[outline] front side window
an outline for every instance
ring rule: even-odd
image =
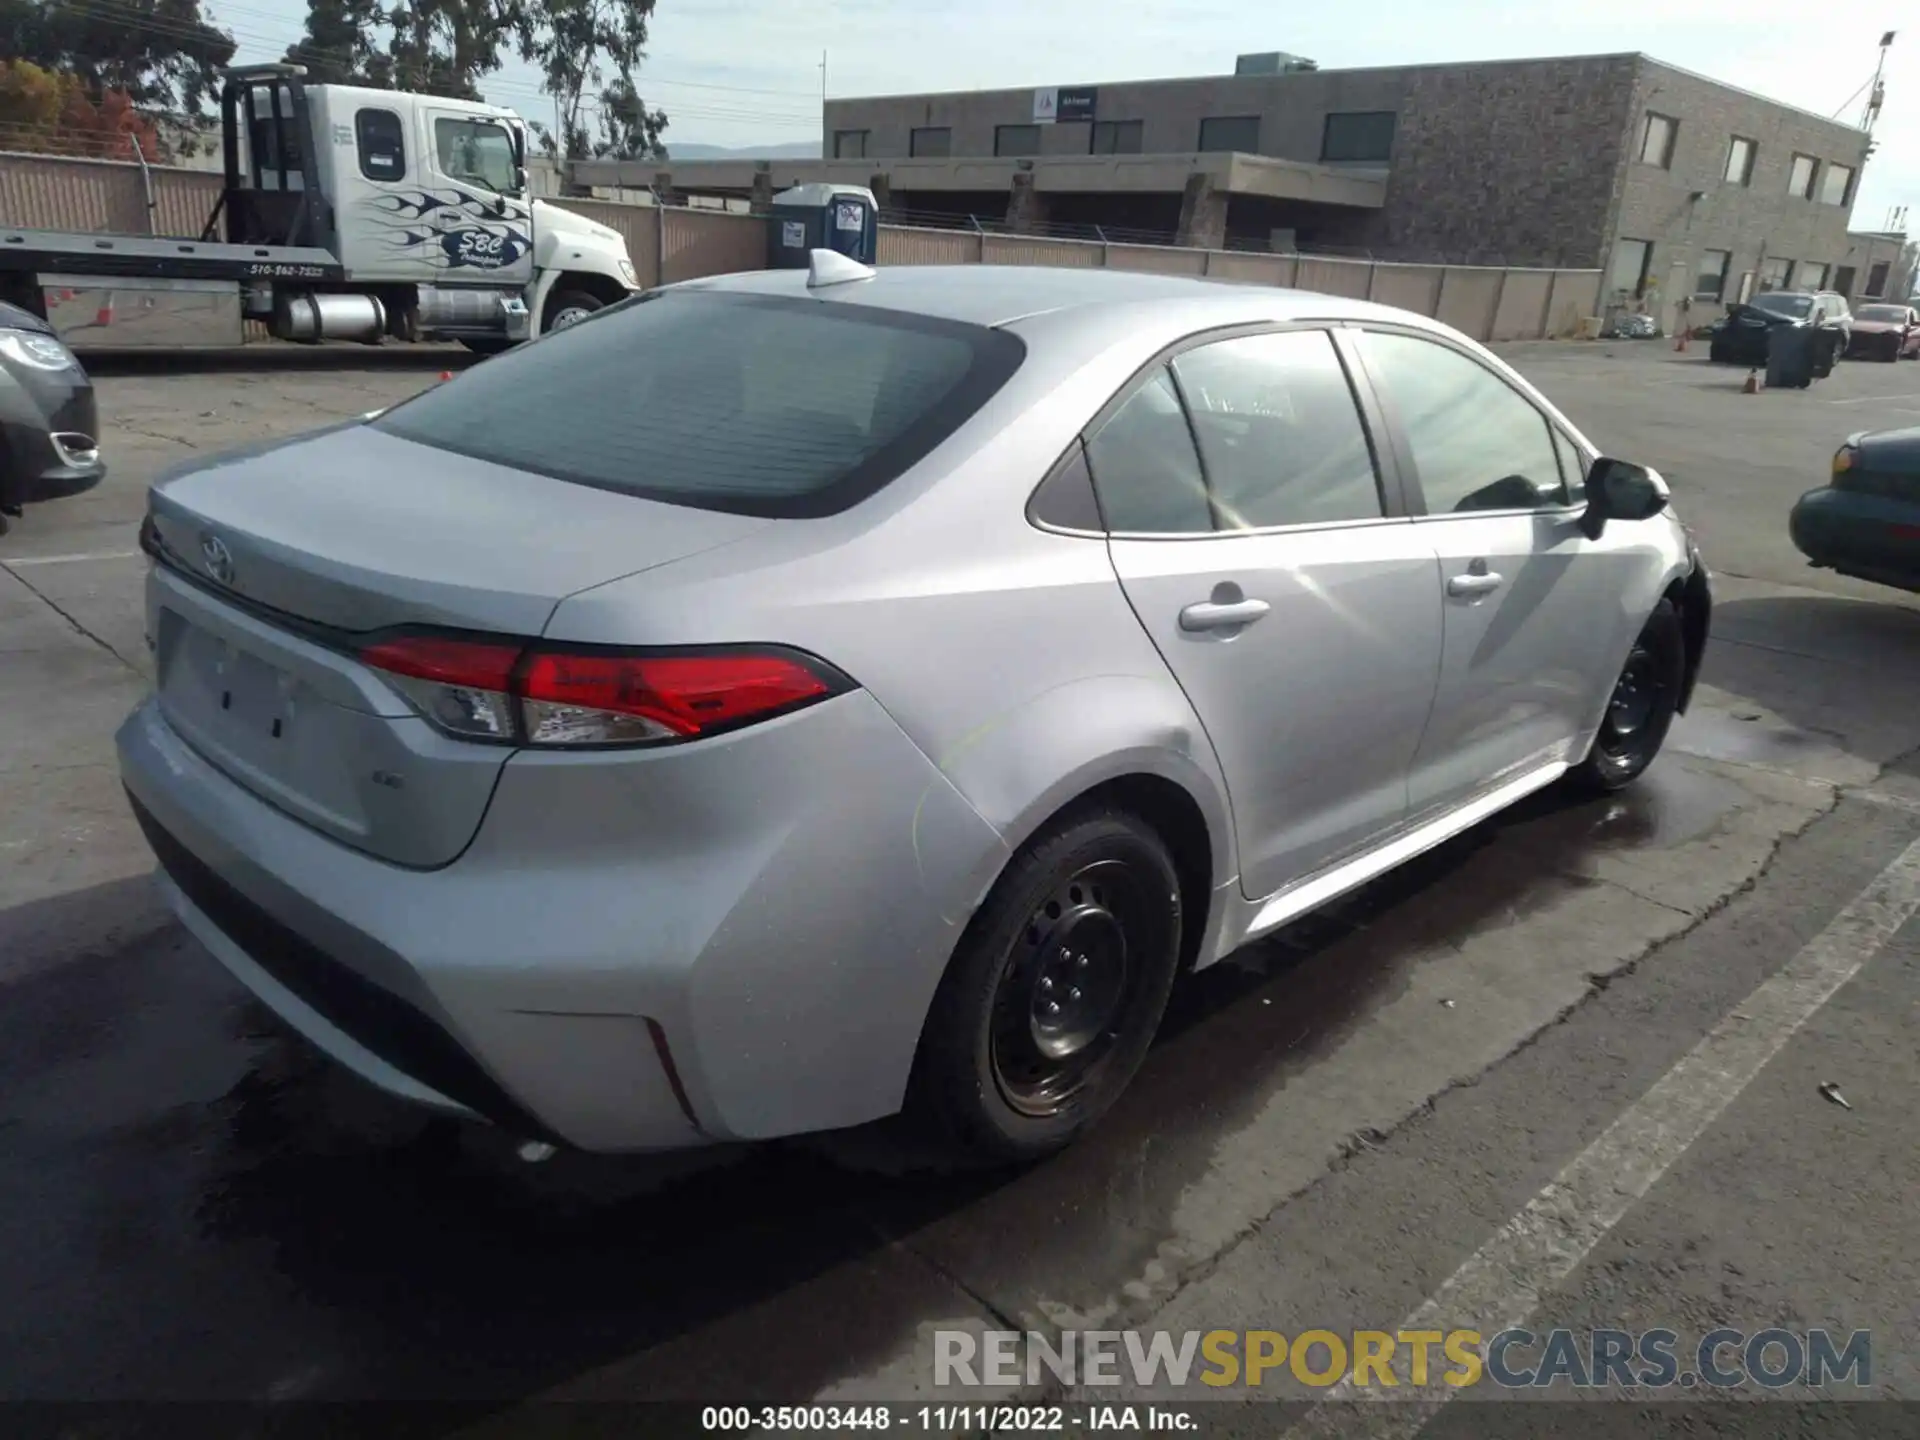
[[[365,178],[378,182],[394,182],[404,178],[406,170],[403,124],[397,114],[387,109],[366,108],[356,112],[355,123],[359,169]]]
[[[372,426],[409,440],[539,475],[680,505],[752,515],[798,517],[836,513],[893,481],[943,441],[1004,385],[1024,357],[1024,343],[1005,331],[860,306],[763,296],[666,292],[626,302],[471,370],[456,384],[431,389],[387,411]]]
[[[505,126],[490,119],[440,116],[434,120],[435,159],[443,175],[504,195],[516,193],[518,164],[512,136]]]
[[[1373,456],[1345,370],[1327,332],[1311,330],[1247,336],[1203,346],[1177,357],[1173,366],[1194,429],[1220,528],[1227,531],[1377,519],[1384,513]]]
[[[994,152],[997,157],[1022,157],[1039,155],[1041,148],[1041,127],[1033,124],[998,125],[995,130]]]
[[[1551,508],[1569,503],[1546,416],[1510,384],[1467,355],[1419,336],[1377,331],[1364,335],[1368,365],[1406,436],[1430,515]]]
[[[1112,532],[1126,534],[1205,534],[1214,528],[1206,487],[1188,421],[1168,371],[1162,366],[1115,412],[1087,443],[1087,454],[1106,527]]]

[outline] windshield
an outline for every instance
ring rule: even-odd
[[[1811,311],[1812,297],[1801,294],[1768,293],[1754,297],[1750,303],[1752,307],[1792,318],[1805,318]]]
[[[1885,323],[1902,324],[1906,322],[1909,313],[1905,308],[1887,305],[1868,305],[1861,308],[1857,313],[1857,318],[1864,321]]]
[[[442,449],[573,482],[672,503],[752,515],[799,517],[834,513],[880,489],[940,444],[1004,384],[1024,358],[1024,344],[1008,332],[857,305],[754,295],[669,291],[638,297],[476,367],[451,384],[430,390],[373,421],[374,428]]]

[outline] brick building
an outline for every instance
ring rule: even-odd
[[[593,184],[663,184],[679,191],[762,195],[807,179],[871,185],[894,213],[1069,233],[1150,233],[1181,244],[1359,252],[1404,261],[1604,268],[1610,302],[1648,305],[1670,323],[1681,296],[1696,297],[1695,314],[1755,289],[1832,283],[1848,252],[1847,223],[1867,146],[1864,132],[1635,54],[1326,71],[1287,56],[1243,57],[1236,74],[1187,79],[833,100],[825,105],[822,161],[589,162],[575,176]]]

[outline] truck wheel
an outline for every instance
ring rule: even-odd
[[[459,343],[471,352],[484,357],[500,354],[512,347],[515,342],[503,339],[483,338],[462,338]]]
[[[548,333],[566,328],[582,320],[603,306],[603,302],[592,295],[580,290],[561,290],[549,297],[544,308],[542,333]]]

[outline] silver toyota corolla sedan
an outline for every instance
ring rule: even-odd
[[[1426,318],[1330,296],[1135,274],[989,266],[868,270],[823,254],[811,269],[711,278],[647,293],[378,415],[178,472],[154,486],[144,531],[157,688],[118,736],[125,782],[183,922],[255,994],[336,1059],[388,1091],[544,1142],[614,1152],[848,1127],[905,1109],[964,1155],[1019,1160],[1063,1146],[1109,1107],[1142,1061],[1175,980],[1562,778],[1613,789],[1645,769],[1690,693],[1709,625],[1709,578],[1652,471],[1601,457],[1557,409],[1489,352]]]

